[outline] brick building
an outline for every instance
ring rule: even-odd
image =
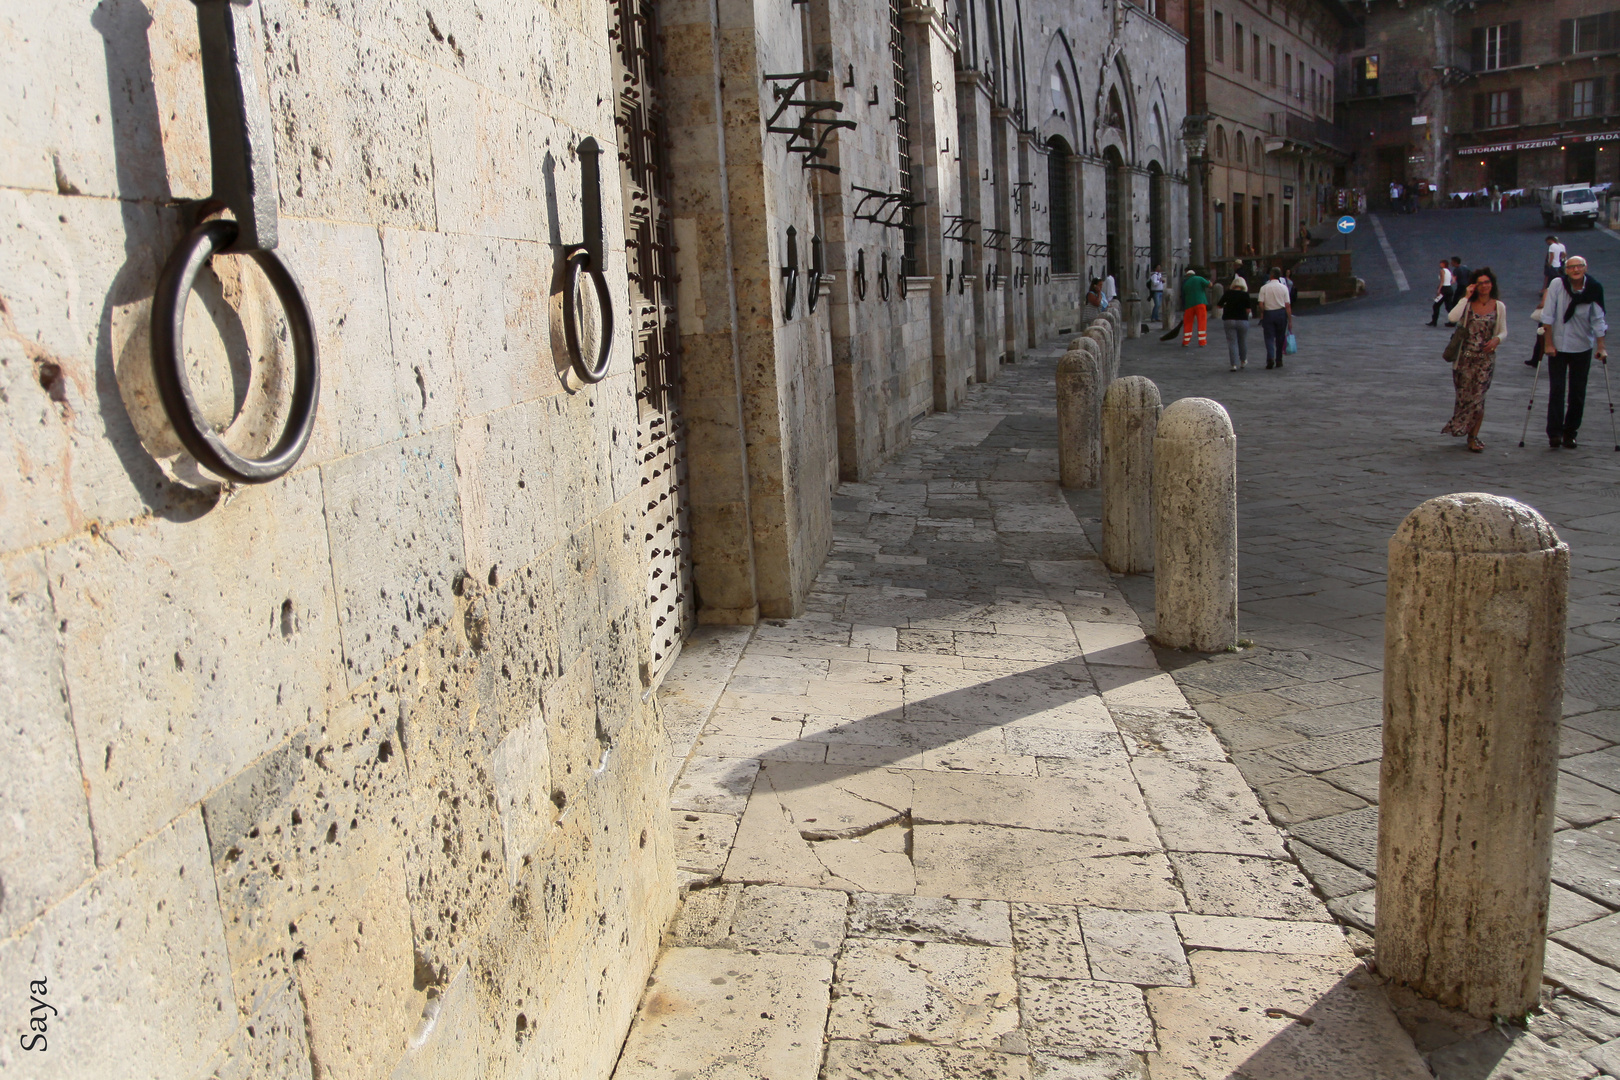
[[[1319,225],[1337,211],[1332,195],[1335,173],[1349,158],[1346,143],[1334,126],[1336,50],[1349,17],[1339,0],[1190,0],[1189,111],[1201,120],[1204,188],[1201,209],[1204,249],[1211,264],[1222,265],[1239,256],[1259,256],[1301,248],[1301,229]]]
[[[1346,183],[1367,189],[1376,202],[1391,182],[1428,182],[1447,192],[1526,189],[1562,183],[1620,181],[1620,87],[1620,11],[1610,11],[1602,0],[1431,0],[1425,4],[1375,0],[1354,7],[1359,19],[1340,61],[1341,123],[1358,148]]]
[[[831,540],[832,490],[905,446],[916,417],[948,408],[1035,342],[1080,324],[1085,278],[1110,268],[1134,297],[1151,263],[1186,262],[1184,39],[1176,0],[973,0],[941,5],[847,0],[718,5],[677,0],[450,0],[425,7],[349,0],[21,0],[0,13],[12,54],[1,121],[0,418],[9,452],[0,487],[0,952],[0,1011],[24,1017],[29,979],[47,980],[73,1049],[45,1064],[87,1076],[604,1078],[611,1069],[677,894],[667,784],[691,742],[659,683],[695,622],[742,623],[802,613]],[[46,1068],[5,1039],[0,1073]]]

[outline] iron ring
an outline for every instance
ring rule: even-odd
[[[589,252],[581,245],[569,251],[566,257],[563,300],[564,332],[573,371],[585,384],[599,383],[607,374],[612,346],[613,329],[612,298],[604,272],[592,266]],[[580,342],[578,293],[580,274],[590,274],[596,291],[601,315],[600,339],[594,367],[586,367]]]
[[[794,316],[797,296],[798,276],[798,269],[794,267],[782,269],[784,297],[784,321],[791,321]]]
[[[865,261],[864,248],[857,250],[856,270],[854,275],[857,299],[862,300],[866,299],[868,285]]]
[[[878,280],[879,294],[881,299],[885,301],[889,300],[891,295],[891,289],[888,270],[888,255],[886,251],[881,253]]]
[[[809,275],[809,282],[806,300],[807,311],[813,315],[817,307],[821,282],[824,275],[820,270],[812,269]]]
[[[255,250],[244,252],[255,260],[276,293],[286,315],[293,344],[295,375],[287,422],[277,443],[264,458],[246,458],[231,450],[199,409],[186,371],[182,349],[186,303],[199,272],[216,254],[231,248],[240,234],[236,221],[217,219],[197,224],[173,252],[158,279],[153,296],[150,339],[154,376],[165,413],[185,449],[203,466],[218,475],[240,483],[264,483],[286,474],[302,455],[311,436],[318,407],[320,372],[317,340],[311,314],[297,279],[272,250]]]

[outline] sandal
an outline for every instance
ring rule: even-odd
[[[1468,450],[1474,452],[1483,452],[1485,448],[1484,444],[1476,438],[1470,436],[1467,445]]]

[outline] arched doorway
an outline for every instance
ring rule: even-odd
[[[1049,210],[1051,272],[1057,274],[1070,274],[1075,272],[1074,219],[1072,205],[1071,161],[1072,155],[1069,145],[1061,136],[1054,135],[1048,140],[1047,179],[1047,198]]]
[[[1123,248],[1124,238],[1123,176],[1124,166],[1123,158],[1116,147],[1110,146],[1104,150],[1105,166],[1106,237],[1107,257],[1106,273],[1113,275],[1118,286],[1123,287],[1124,283],[1125,253]]]

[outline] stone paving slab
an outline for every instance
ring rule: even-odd
[[[1055,421],[1050,388],[1057,351],[1047,348],[970,393],[961,412],[919,421],[913,444],[867,481],[839,489],[833,546],[802,618],[765,621],[750,631],[720,687],[710,675],[669,674],[708,710],[670,797],[688,889],[626,1046],[621,1075],[769,1076],[772,1080],[999,1078],[1118,1080],[1221,1075],[1250,1058],[1268,1065],[1254,1077],[1404,1077],[1417,1052],[1223,743],[1238,727],[1284,786],[1274,791],[1334,823],[1367,804],[1311,772],[1361,765],[1367,729],[1376,734],[1376,692],[1358,652],[1285,647],[1209,664],[1181,682],[1153,649],[1124,584],[1110,577],[1056,480]],[[1335,620],[1364,618],[1370,603],[1335,576],[1325,611]],[[1263,1010],[1274,1006],[1323,1016],[1303,1040]],[[1343,865],[1344,896],[1366,891],[1366,876],[1306,847],[1324,865]],[[1357,748],[1327,754],[1314,730]]]
[[[1611,984],[1620,985],[1608,923],[1620,905],[1620,666],[1613,650],[1620,637],[1620,513],[1607,507],[1620,484],[1620,456],[1593,451],[1518,450],[1516,426],[1534,374],[1521,364],[1502,365],[1488,400],[1484,455],[1467,455],[1437,433],[1452,403],[1444,366],[1411,359],[1427,340],[1414,311],[1377,297],[1300,318],[1301,351],[1282,372],[1238,372],[1148,337],[1127,343],[1125,371],[1154,378],[1166,403],[1185,396],[1213,396],[1229,410],[1238,436],[1240,632],[1253,646],[1223,655],[1157,654],[1241,770],[1311,883],[1347,924],[1370,924],[1376,846],[1383,651],[1383,605],[1388,539],[1405,514],[1427,498],[1453,491],[1490,491],[1521,499],[1542,510],[1571,548],[1568,654],[1559,783],[1548,978],[1552,986],[1577,983],[1602,1004],[1580,1005],[1606,1025],[1620,1020]],[[1510,309],[1533,302],[1533,274],[1514,287],[1513,268],[1531,266],[1540,240],[1536,221],[1503,219],[1463,236],[1445,230],[1466,227],[1467,215],[1420,215],[1395,237],[1396,244],[1457,246],[1501,268]],[[1153,620],[1152,576],[1114,579],[1150,634]],[[1100,505],[1093,491],[1066,495],[1094,541]],[[1555,1051],[1593,1037],[1573,1028],[1544,1035]],[[1620,244],[1605,236],[1594,253],[1620,268]],[[1552,1024],[1560,1001],[1580,1002],[1571,989],[1539,1017]],[[1323,408],[1322,392],[1330,387],[1334,404]]]

